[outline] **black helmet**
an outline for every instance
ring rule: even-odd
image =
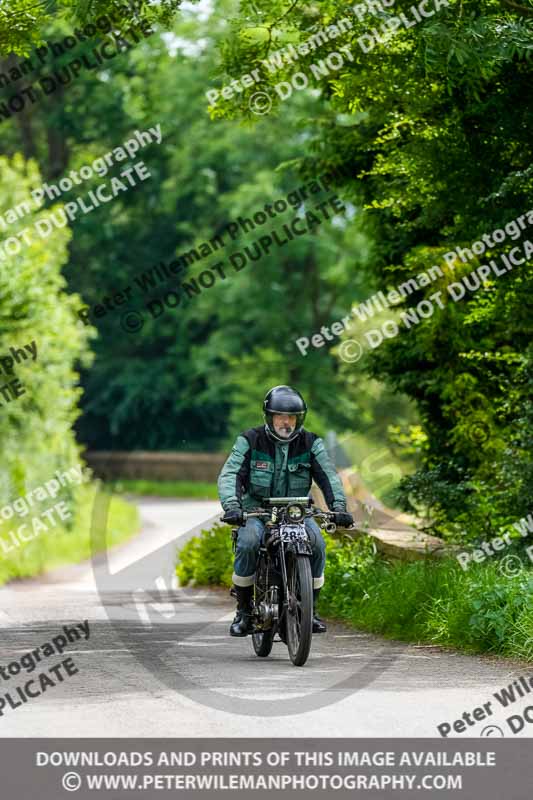
[[[285,443],[289,442],[296,438],[302,429],[307,410],[306,404],[299,392],[286,385],[282,385],[271,388],[266,395],[263,404],[264,419],[267,433],[276,440]],[[286,438],[279,436],[276,432],[273,423],[273,413],[283,413],[296,415],[296,425],[292,434]]]

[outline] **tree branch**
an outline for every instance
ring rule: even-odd
[[[518,3],[517,3],[512,0],[500,0],[501,3],[521,15],[529,18],[533,17],[533,8],[527,8]]]

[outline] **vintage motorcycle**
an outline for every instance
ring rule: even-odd
[[[263,658],[270,654],[276,633],[287,646],[292,664],[302,667],[306,662],[311,648],[313,609],[313,583],[310,561],[312,553],[311,544],[305,526],[305,518],[314,517],[322,523],[325,530],[330,533],[336,532],[335,514],[314,507],[309,497],[275,497],[264,500],[265,507],[243,514],[245,524],[247,517],[257,517],[266,523],[260,546],[255,575],[252,617],[253,629],[252,638],[255,653]],[[238,527],[232,528],[233,548],[235,553]]]

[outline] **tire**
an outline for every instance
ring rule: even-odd
[[[252,641],[255,653],[259,657],[268,657],[270,654],[273,646],[274,632],[274,628],[270,628],[270,629],[252,634]],[[261,590],[265,588],[267,578],[265,569],[264,562],[261,562],[258,569],[258,573],[259,577],[256,583],[256,591],[261,595]]]
[[[266,657],[270,655],[272,649],[274,636],[273,627],[272,629],[262,632],[252,634],[252,638],[255,654],[260,657]]]
[[[312,635],[313,604],[312,577],[309,557],[291,554],[287,561],[287,576],[289,593],[291,597],[295,597],[297,603],[292,613],[287,609],[286,625],[287,635],[287,644],[291,661],[296,666],[303,666],[307,661],[311,647]]]

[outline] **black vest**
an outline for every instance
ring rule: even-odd
[[[259,500],[266,497],[273,496],[276,444],[266,432],[264,426],[246,430],[242,434],[250,444],[248,481],[244,486],[246,493]],[[288,477],[288,496],[306,496],[310,491],[312,480],[311,462],[312,458],[311,449],[318,436],[303,429],[299,434],[289,445],[287,461]]]

